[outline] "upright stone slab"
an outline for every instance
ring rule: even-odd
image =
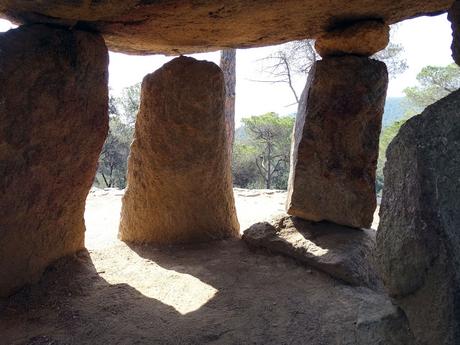
[[[375,188],[375,174],[378,155],[378,144],[388,80],[387,71],[384,63],[363,57],[345,56],[325,58],[313,66],[299,106],[291,152],[291,166],[288,191],[287,213],[307,220],[318,221],[325,220],[353,227],[370,227],[376,205]]]
[[[384,169],[385,183],[380,214],[380,223],[377,235],[377,259],[384,283],[389,292],[396,300],[405,312],[418,344],[458,344],[460,337],[460,90],[428,107],[421,115],[414,117],[405,123],[387,150],[387,161]]]
[[[84,247],[84,234],[85,228],[83,216],[86,197],[96,172],[98,157],[108,130],[108,118],[107,109],[108,97],[107,78],[108,54],[103,39],[95,34],[33,24],[0,34],[0,270],[0,296],[5,296],[27,283],[36,281],[46,266],[52,261],[62,256],[76,252]]]
[[[135,133],[128,165],[128,187],[123,200],[119,236],[123,241],[133,242],[165,244],[212,240],[238,235],[239,228],[234,203],[230,162],[230,155],[227,145],[224,108],[225,96],[223,72],[215,64],[186,57],[179,57],[168,63],[159,70],[145,77],[142,86],[140,109],[137,118]]]

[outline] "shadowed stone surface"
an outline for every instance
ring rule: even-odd
[[[23,285],[37,280],[46,266],[53,260],[83,248],[85,227],[83,217],[86,197],[93,181],[100,152],[108,130],[107,106],[108,102],[108,54],[102,37],[84,32],[58,29],[40,25],[33,25],[9,31],[0,35],[0,248],[0,296],[7,295]]]
[[[128,187],[123,200],[119,238],[129,242],[178,243],[210,240],[232,236],[238,236],[239,228],[234,203],[230,162],[230,155],[227,145],[224,108],[225,96],[223,73],[215,64],[186,57],[180,57],[165,65],[156,72],[145,77],[142,86],[140,110],[137,117],[135,135],[128,164]]]
[[[110,49],[133,53],[162,52],[175,55],[181,53],[216,50],[226,47],[253,47],[276,44],[298,39],[315,38],[331,29],[353,21],[365,19],[375,19],[390,24],[419,15],[447,10],[452,5],[452,0],[358,0],[351,1],[335,0],[324,1],[316,0],[181,0],[115,0],[107,1],[43,0],[39,1],[21,0],[0,0],[0,13],[19,22],[47,22],[93,29],[102,33]]]
[[[409,326],[407,319],[403,311],[392,303],[390,299],[386,296],[380,296],[372,296],[372,298],[367,298],[365,303],[360,304],[358,311],[358,317],[356,325],[357,331],[357,344],[362,345],[414,345],[414,338]]]
[[[369,57],[388,46],[390,27],[384,23],[376,21],[362,21],[343,28],[339,28],[321,35],[315,42],[315,48],[322,57],[335,56],[340,56],[350,54]]]
[[[460,1],[455,1],[448,13],[448,18],[451,23],[452,31],[452,37],[453,39],[451,47],[452,51],[452,56],[454,60],[457,64],[460,64]]]
[[[387,163],[384,170],[385,185],[380,213],[380,223],[377,235],[377,257],[383,280],[387,289],[406,313],[418,344],[458,344],[460,337],[460,159],[460,91],[457,91],[427,108],[422,114],[407,121],[389,147],[387,153]]]
[[[375,246],[375,231],[355,229],[324,222],[320,223],[315,223],[293,217],[280,215],[269,222],[258,223],[243,232],[243,240],[251,247],[262,248],[274,253],[282,254],[293,258],[300,262],[316,268],[352,285],[369,287],[380,291],[382,285],[374,268],[373,253]]]
[[[371,226],[376,203],[375,190],[375,174],[378,155],[378,143],[388,81],[387,69],[384,63],[362,57],[346,56],[344,57],[326,58],[314,64],[300,102],[294,131],[288,192],[288,198],[286,206],[288,214],[314,221],[325,220],[352,227],[367,228]]]

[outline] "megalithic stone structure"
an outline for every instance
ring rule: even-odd
[[[86,198],[95,176],[98,158],[108,130],[108,52],[101,36],[91,33],[41,25],[29,25],[0,34],[0,272],[0,296],[6,296],[25,284],[38,280],[45,267],[53,260],[84,248],[84,234],[85,228],[83,216]]]
[[[230,159],[230,153],[228,149],[224,108],[225,94],[223,73],[217,65],[187,57],[179,57],[166,64],[159,70],[145,77],[142,85],[140,110],[137,117],[135,133],[128,165],[128,186],[123,201],[119,234],[120,239],[131,242],[166,244],[204,241],[238,236],[239,230],[233,195]]]
[[[37,22],[72,26],[77,25],[89,28],[103,34],[109,48],[114,51],[143,55],[163,53],[174,55],[218,50],[224,48],[247,48],[273,45],[295,40],[318,37],[333,27],[342,27],[351,21],[366,18],[379,18],[382,23],[391,24],[419,16],[445,12],[452,4],[453,0],[355,0],[351,1],[335,0],[280,0],[276,1],[258,0],[124,0],[85,0],[35,0],[0,0],[0,16],[24,24]]]
[[[309,81],[303,93],[296,120],[293,141],[287,205],[288,214],[314,221],[327,220],[338,224],[361,228],[370,227],[376,206],[375,183],[375,174],[378,155],[378,144],[388,79],[386,67],[384,63],[363,57],[345,56],[326,58],[315,63],[310,73]]]
[[[326,53],[322,60],[316,62],[310,71],[309,78],[300,102],[293,137],[288,195],[286,207],[288,214],[313,221],[327,220],[338,224],[360,228],[367,228],[371,226],[376,205],[375,184],[375,174],[378,155],[378,145],[388,81],[387,69],[384,63],[363,56],[351,55],[353,43],[358,44],[353,35],[361,37],[360,31],[364,26],[354,26],[354,30],[347,30],[347,44],[334,44],[338,36],[335,32],[332,39],[316,41]],[[361,50],[368,54],[373,52],[371,46]],[[381,49],[382,44],[378,43],[375,49]]]
[[[377,234],[377,260],[384,283],[389,293],[406,314],[417,344],[437,344],[454,345],[459,343],[460,335],[460,126],[460,91],[456,91],[450,95],[427,107],[422,114],[409,119],[402,127],[387,149],[387,160],[384,170],[385,182],[380,213],[380,222]]]

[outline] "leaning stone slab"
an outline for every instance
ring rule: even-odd
[[[355,229],[325,222],[315,223],[303,220],[299,218],[281,215],[268,222],[257,223],[244,231],[243,239],[250,247],[261,248],[273,253],[279,253],[320,270],[351,285],[368,287],[377,290],[381,289],[382,285],[374,268],[373,261],[373,254],[375,243],[375,231]]]
[[[368,57],[386,48],[389,42],[389,36],[390,30],[389,26],[379,21],[362,21],[351,24],[345,27],[341,27],[325,33],[318,37],[315,43],[315,48],[320,56],[325,57],[348,55],[355,55]]]
[[[380,212],[380,223],[377,235],[377,258],[383,281],[389,292],[405,312],[418,344],[458,344],[460,337],[460,91],[457,91],[430,106],[421,114],[410,119],[403,126],[387,150],[387,162],[384,169],[385,184]]]
[[[314,221],[328,220],[335,223],[358,228],[367,228],[371,226],[376,205],[375,186],[375,174],[378,155],[378,145],[388,80],[387,70],[384,63],[363,57],[347,56],[346,57],[328,58],[316,62],[312,69],[299,106],[293,137],[293,145],[291,151],[291,165],[288,190],[287,213],[291,215]]]
[[[227,144],[226,128],[224,108],[225,94],[223,73],[216,64],[180,56],[153,73],[145,77],[142,86],[140,109],[137,118],[135,133],[128,165],[128,186],[123,201],[119,238],[128,242],[165,244],[204,241],[239,235],[239,229],[233,197],[230,155]]]
[[[8,295],[25,284],[37,281],[43,270],[51,261],[84,248],[84,218],[85,201],[95,176],[99,154],[108,131],[108,86],[108,53],[102,37],[91,33],[33,24],[0,34],[0,292],[0,296]]]

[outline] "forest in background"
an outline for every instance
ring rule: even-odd
[[[289,176],[291,136],[295,120],[295,114],[284,116],[271,112],[243,118],[240,127],[236,128],[233,146],[232,169],[234,186],[244,188],[286,189]],[[427,66],[421,70],[417,77],[418,84],[404,90],[405,97],[388,98],[386,102],[379,147],[379,155],[376,179],[376,190],[379,195],[383,187],[383,169],[386,159],[385,155],[386,149],[405,121],[419,113],[426,107],[460,87],[460,69],[453,64],[444,67]],[[129,149],[134,133],[135,120],[140,100],[140,83],[126,88],[118,95],[111,94],[109,102],[110,127],[108,136],[100,156],[95,185],[99,187],[125,188]],[[290,43],[264,60],[267,79],[260,82],[283,83],[292,90],[293,98],[298,103],[298,93],[293,87],[293,79],[300,76],[306,79],[313,60],[318,58],[311,41],[299,41]],[[376,57],[386,62],[389,69],[390,77],[394,78],[408,68],[402,55],[403,50],[401,46],[390,44],[386,50]]]

